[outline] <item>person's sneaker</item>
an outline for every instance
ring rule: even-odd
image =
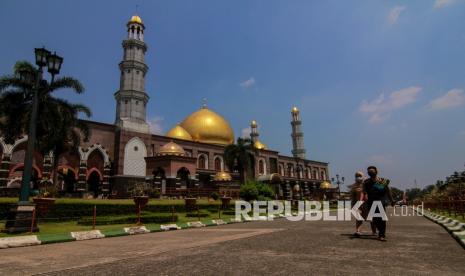
[[[387,241],[385,237],[379,237],[379,239],[378,237],[379,241],[387,242],[385,241]]]

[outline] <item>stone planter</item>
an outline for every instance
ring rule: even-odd
[[[134,196],[133,198],[134,202],[136,205],[136,207],[140,206],[140,209],[143,210],[148,203],[149,199],[149,197],[147,196]]]
[[[221,200],[223,209],[229,208],[228,207],[232,198],[230,197],[221,197]]]
[[[196,200],[198,199],[194,198],[191,198],[187,197],[183,200],[185,200],[185,205],[186,211],[191,211],[196,210]]]
[[[55,198],[33,198],[33,201],[36,205],[36,210],[38,215],[42,217],[46,216],[50,210],[50,207],[54,204],[55,200]]]

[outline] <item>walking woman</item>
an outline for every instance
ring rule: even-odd
[[[355,173],[355,183],[351,185],[350,193],[351,195],[351,203],[353,207],[357,202],[357,201],[361,201],[365,202],[367,200],[366,199],[363,192],[363,188],[364,176],[362,172],[359,171]],[[356,230],[354,234],[355,237],[360,237],[361,235],[361,227],[363,223],[363,221],[366,220],[368,214],[368,210],[365,203],[364,203],[360,206],[359,211],[363,219],[363,220],[356,220]],[[374,222],[370,222],[372,233],[374,235],[376,235],[376,229],[373,223]]]

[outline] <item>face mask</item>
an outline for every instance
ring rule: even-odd
[[[374,172],[368,172],[368,175],[373,178],[374,176],[375,178],[377,174]]]

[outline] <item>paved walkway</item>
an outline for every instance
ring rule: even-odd
[[[54,275],[103,275],[194,274],[199,275],[280,274],[333,275],[338,274],[401,275],[465,275],[465,250],[441,227],[424,218],[423,217],[390,217],[387,242],[381,242],[368,235],[356,240],[351,237],[353,222],[292,222],[282,219],[271,222],[256,222],[186,230],[76,242],[0,250],[0,274],[9,275],[18,275],[44,273]],[[364,229],[368,231],[368,224]]]

